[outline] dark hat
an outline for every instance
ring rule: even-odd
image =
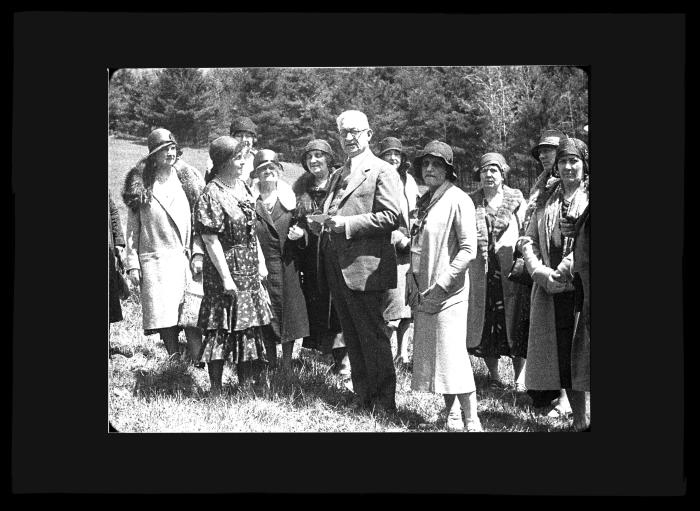
[[[147,142],[149,153],[146,157],[149,157],[162,149],[172,144],[177,145],[175,138],[169,130],[162,128],[157,128],[150,133],[147,138]]]
[[[240,117],[235,119],[231,124],[230,129],[230,135],[232,136],[241,131],[245,131],[253,133],[257,138],[257,127],[249,117]]]
[[[422,168],[422,160],[425,156],[430,155],[441,158],[445,163],[450,171],[447,176],[453,181],[457,179],[457,174],[453,164],[453,152],[451,147],[447,143],[435,140],[428,143],[423,150],[418,152],[418,156],[414,160],[414,167],[420,172]]]
[[[557,161],[562,157],[568,155],[573,155],[579,157],[583,162],[585,174],[590,174],[589,165],[589,153],[587,145],[582,140],[575,138],[570,138],[565,136],[565,137],[561,139],[558,145],[553,170],[553,176],[558,177]]]
[[[257,171],[258,167],[270,162],[275,163],[280,170],[284,170],[275,151],[268,149],[263,149],[258,151],[255,155],[253,163],[253,167],[254,171]]]
[[[499,169],[504,179],[510,171],[510,168],[505,159],[500,153],[494,152],[490,152],[484,154],[480,159],[478,165],[474,169],[474,175],[473,179],[476,181],[480,181],[480,172],[483,167],[490,165],[496,165]]]
[[[311,151],[316,150],[321,151],[327,154],[327,163],[330,171],[335,159],[335,155],[329,143],[322,139],[314,139],[307,143],[303,150],[301,157],[301,164],[304,169],[308,172],[308,168],[306,162],[306,154]]]
[[[531,153],[534,158],[539,161],[539,151],[541,146],[549,146],[555,148],[558,146],[560,139],[566,137],[564,133],[558,130],[545,130],[542,134],[539,141],[537,145],[532,148]]]
[[[221,136],[212,141],[209,148],[209,155],[213,165],[211,170],[213,170],[240,152],[243,148],[243,144],[233,137],[227,136]]]
[[[392,137],[387,137],[380,141],[379,146],[379,151],[378,156],[381,157],[382,155],[390,150],[395,150],[401,153],[405,158],[405,154],[403,150],[401,141],[399,139]]]

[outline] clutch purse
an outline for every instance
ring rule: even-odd
[[[527,286],[532,286],[533,281],[528,271],[523,257],[520,251],[516,249],[513,254],[514,260],[507,277],[510,280],[516,283]]]

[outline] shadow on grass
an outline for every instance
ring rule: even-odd
[[[377,414],[370,410],[353,410],[350,406],[353,402],[354,394],[344,386],[340,378],[330,372],[329,366],[318,358],[312,356],[293,359],[291,369],[278,368],[266,372],[264,385],[257,386],[256,394],[261,397],[272,398],[284,398],[289,400],[295,408],[306,408],[315,401],[320,401],[342,413],[358,415],[372,416],[385,425],[412,429],[425,420],[422,416],[414,411],[401,408],[394,414]]]
[[[181,395],[185,397],[197,397],[201,395],[201,391],[188,370],[189,366],[186,362],[176,361],[167,361],[164,363],[154,368],[148,369],[141,369],[134,371],[135,379],[134,393],[142,396],[147,399],[156,395]]]
[[[482,424],[487,431],[492,431],[497,432],[501,431],[518,432],[559,432],[568,430],[568,426],[561,421],[550,422],[543,418],[537,419],[533,417],[523,418],[511,413],[503,411],[484,410],[479,412],[479,414]]]

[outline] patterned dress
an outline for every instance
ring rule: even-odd
[[[267,293],[260,283],[258,261],[258,248],[255,233],[255,207],[250,196],[244,193],[245,188],[233,189],[215,178],[205,188],[198,200],[195,215],[195,231],[200,234],[216,234],[220,241],[229,270],[238,290],[235,297],[224,294],[223,282],[208,252],[205,253],[203,271],[203,287],[204,293],[199,314],[198,325],[205,332],[201,360],[207,362],[214,360],[227,360],[238,363],[257,360],[267,362],[261,326],[270,324],[272,314]]]

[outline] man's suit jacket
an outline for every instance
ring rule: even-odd
[[[350,174],[345,190],[336,192],[342,194],[338,207],[337,215],[346,217],[345,233],[323,233],[322,246],[324,251],[332,250],[336,253],[345,282],[350,289],[356,291],[381,291],[396,287],[397,281],[395,248],[391,242],[391,234],[399,225],[401,184],[399,176],[392,166],[375,156],[368,149],[359,157],[362,164]],[[329,191],[322,206],[323,211],[327,212],[335,195],[336,186],[343,173],[341,169],[334,174],[329,187]]]

